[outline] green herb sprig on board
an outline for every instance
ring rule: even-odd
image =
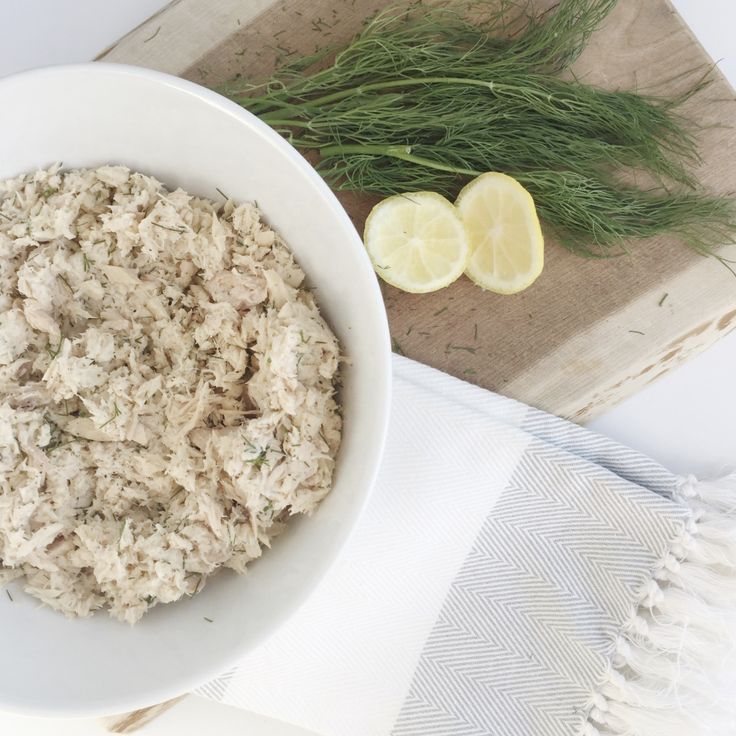
[[[608,256],[623,252],[629,240],[670,233],[703,254],[735,238],[736,206],[731,198],[712,196],[701,190],[690,169],[698,160],[697,142],[688,123],[679,114],[678,107],[708,83],[704,77],[673,100],[624,91],[611,92],[563,77],[617,0],[563,0],[550,12],[533,15],[513,1],[500,3],[394,6],[376,16],[346,48],[328,50],[283,67],[265,83],[253,84],[238,78],[220,90],[282,132],[302,151],[319,151],[318,169],[333,187],[385,195],[430,189],[452,197],[471,178],[491,169],[516,177],[533,194],[539,213],[566,247],[583,256]],[[650,182],[641,186],[623,183],[622,173],[645,173]]]

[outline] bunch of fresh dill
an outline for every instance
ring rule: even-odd
[[[471,177],[490,170],[514,175],[533,194],[540,214],[565,246],[582,255],[612,255],[625,249],[626,240],[670,232],[703,254],[731,240],[736,232],[736,206],[731,198],[710,196],[702,191],[687,168],[698,160],[696,141],[675,108],[703,85],[699,83],[675,100],[632,93],[607,91],[559,77],[577,57],[617,0],[562,0],[552,12],[531,16],[507,0],[489,11],[488,4],[396,5],[381,13],[324,68],[309,73],[311,65],[327,62],[334,49],[285,67],[259,86],[237,79],[220,90],[287,135],[299,149],[319,151],[319,170],[334,187],[387,195],[426,188],[452,196]],[[646,188],[622,183],[622,173],[645,172],[651,182]]]

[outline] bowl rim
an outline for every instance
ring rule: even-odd
[[[107,716],[148,707],[186,694],[224,673],[246,654],[272,636],[302,607],[332,570],[353,534],[373,492],[385,448],[390,418],[392,375],[392,353],[388,319],[379,283],[356,228],[334,193],[310,163],[282,136],[256,116],[222,95],[201,85],[167,73],[133,65],[94,61],[81,63],[42,66],[0,77],[0,99],[7,86],[19,84],[27,79],[101,74],[110,76],[133,77],[169,87],[187,94],[256,130],[299,167],[322,196],[333,217],[350,233],[356,256],[369,277],[371,295],[378,309],[381,355],[377,356],[382,369],[373,386],[373,411],[381,417],[373,448],[373,456],[366,459],[366,489],[348,520],[349,526],[331,558],[317,576],[313,585],[296,597],[292,607],[272,617],[270,623],[248,648],[235,648],[199,670],[197,675],[183,675],[160,687],[148,697],[122,697],[118,699],[100,699],[88,708],[42,705],[32,707],[8,701],[0,691],[0,709],[21,715],[51,718],[87,718]]]

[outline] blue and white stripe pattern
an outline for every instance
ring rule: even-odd
[[[343,558],[311,600],[273,639],[244,659],[234,671],[200,689],[201,694],[300,725],[326,736],[562,736],[626,732],[602,711],[608,707],[599,692],[610,678],[622,637],[659,569],[692,525],[692,511],[676,497],[677,479],[654,461],[579,427],[397,356],[394,363],[395,399],[387,453],[375,495]]]

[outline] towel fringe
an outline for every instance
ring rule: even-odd
[[[654,570],[653,578],[642,588],[637,607],[622,627],[605,680],[589,699],[587,721],[578,732],[578,736],[692,736],[697,733],[726,736],[736,733],[736,709],[733,688],[736,681],[736,497],[736,473],[715,481],[699,481],[690,475],[679,482],[674,498],[692,512],[686,528]]]

